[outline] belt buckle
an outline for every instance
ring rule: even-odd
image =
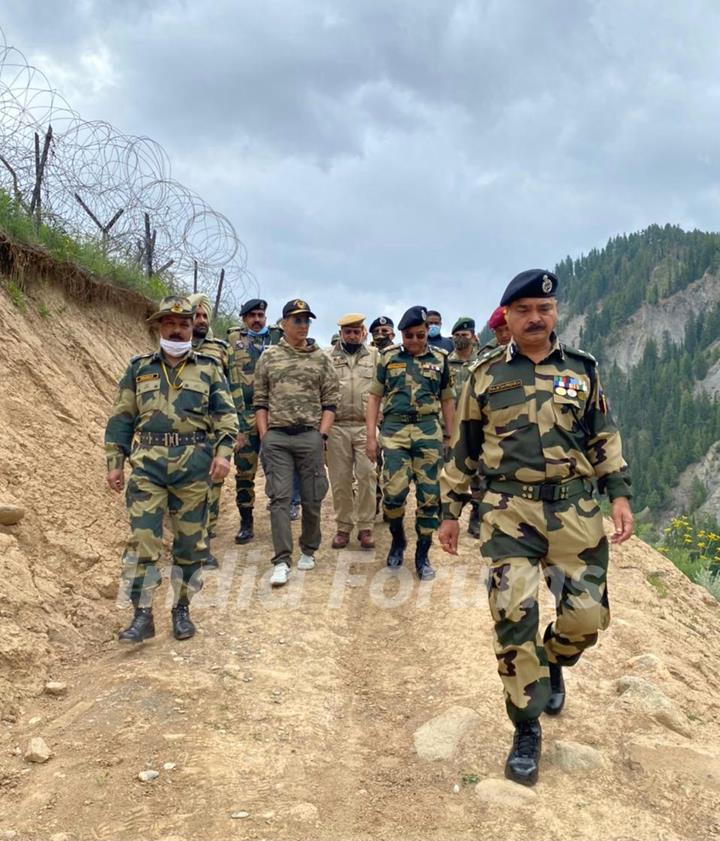
[[[165,433],[165,446],[170,447],[175,446],[179,446],[179,433],[175,432],[170,433]]]

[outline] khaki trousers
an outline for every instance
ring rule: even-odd
[[[331,429],[327,443],[327,461],[336,518],[337,530],[350,533],[356,524],[359,531],[372,529],[375,517],[377,480],[376,466],[369,460],[365,452],[367,438],[365,425],[343,425],[335,423]],[[356,481],[356,493],[352,492],[354,480]]]

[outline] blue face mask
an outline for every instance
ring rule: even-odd
[[[268,327],[266,326],[259,331],[253,331],[248,328],[248,335],[252,337],[260,337],[266,335],[269,331]]]
[[[428,334],[430,338],[440,336],[441,332],[441,326],[436,324],[430,324],[428,330]]]

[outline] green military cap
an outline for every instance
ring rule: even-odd
[[[475,330],[475,320],[471,317],[460,317],[455,323],[452,328],[451,333],[453,334],[460,330]]]
[[[148,322],[156,321],[165,316],[175,316],[192,319],[194,315],[194,308],[189,298],[185,296],[171,295],[162,299],[158,310],[147,319]]]

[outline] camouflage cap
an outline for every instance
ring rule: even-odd
[[[359,313],[350,313],[340,317],[337,322],[338,327],[358,327],[362,326],[366,316]]]
[[[185,318],[192,319],[194,315],[194,308],[189,298],[185,296],[172,295],[166,297],[161,300],[158,310],[149,317],[146,321],[151,322],[159,320],[165,316],[175,316]]]

